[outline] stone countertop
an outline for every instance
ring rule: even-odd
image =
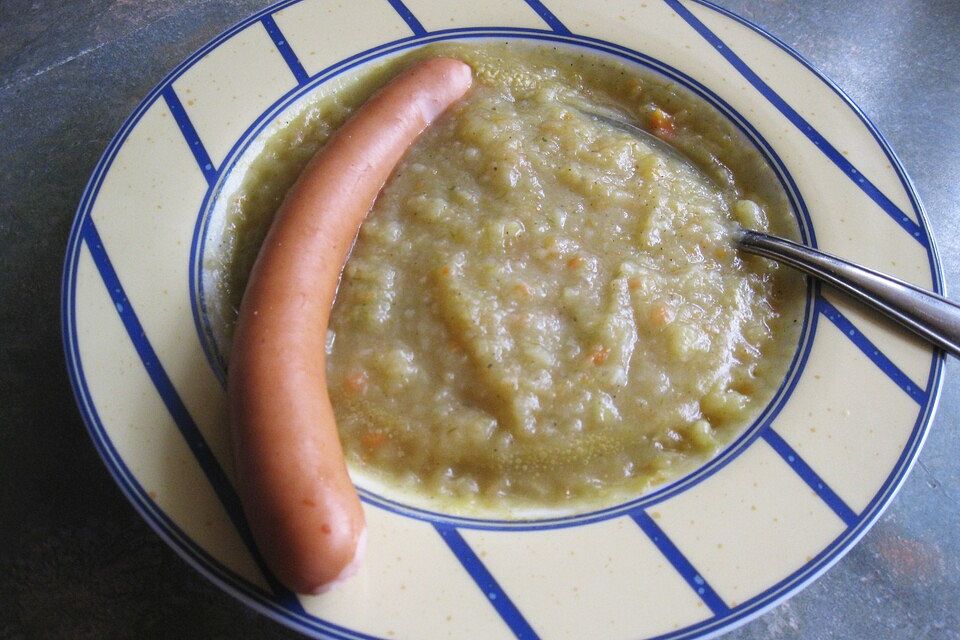
[[[60,278],[66,239],[81,192],[106,143],[141,99],[170,69],[218,33],[267,4],[261,0],[74,0],[0,0],[0,301],[0,604],[0,638],[295,638],[295,634],[240,604],[201,577],[151,532],[114,485],[90,443],[71,395],[61,348],[59,316]],[[843,87],[886,136],[906,166],[927,209],[949,286],[960,282],[960,3],[955,0],[882,0],[869,4],[828,0],[723,0],[720,4],[761,25],[792,46]],[[826,575],[786,603],[726,636],[732,640],[797,638],[960,639],[960,393],[958,361],[948,361],[940,407],[921,457],[892,506],[863,540]]]

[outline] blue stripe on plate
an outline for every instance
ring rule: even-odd
[[[217,176],[216,171],[208,154],[199,136],[174,90],[173,85],[169,84],[163,90],[161,94],[164,99],[206,180],[211,186],[215,181]]]
[[[268,14],[262,17],[260,21],[294,76],[298,85],[304,85],[309,79],[309,75],[294,52],[272,16]]]
[[[539,0],[526,0],[527,3],[555,33],[567,35],[571,34],[570,30]]]
[[[501,617],[517,638],[523,640],[530,640],[539,638],[536,633],[515,606],[477,555],[471,548],[455,527],[443,523],[435,522],[434,527]]]
[[[820,295],[817,300],[818,310],[824,315],[872,361],[895,383],[920,405],[924,406],[929,398],[927,392],[916,384],[904,373],[865,336],[834,306]]]
[[[400,0],[387,0],[397,13],[407,24],[415,36],[426,35],[427,31],[407,6]]]
[[[813,470],[779,434],[775,432],[772,428],[768,427],[761,436],[784,460],[794,471],[834,512],[849,528],[857,524],[857,515]]]
[[[151,380],[210,484],[223,505],[225,510],[278,601],[295,612],[305,613],[295,595],[280,584],[267,567],[257,548],[237,495],[226,475],[213,454],[165,371],[125,293],[118,276],[112,265],[92,218],[87,217],[83,223],[81,234],[127,332]]]
[[[727,613],[731,610],[722,599],[698,572],[682,553],[650,516],[641,508],[630,513],[630,515],[668,561],[698,595],[717,617]]]
[[[832,145],[781,97],[774,91],[738,56],[716,35],[678,0],[664,0],[676,13],[692,27],[710,44],[752,85],[813,143],[825,155],[869,197],[900,226],[925,247],[928,247],[928,239],[922,227],[913,221],[887,197]]]

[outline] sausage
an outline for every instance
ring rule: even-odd
[[[269,567],[283,584],[298,593],[316,593],[354,568],[362,556],[365,524],[362,508],[347,471],[326,386],[325,340],[331,311],[343,266],[362,222],[399,160],[425,127],[468,90],[472,82],[470,66],[455,59],[437,58],[423,61],[396,77],[365,103],[313,157],[282,203],[254,264],[239,312],[228,371],[228,396],[239,495],[254,536]]]

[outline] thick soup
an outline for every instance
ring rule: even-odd
[[[411,59],[441,53],[461,58],[475,67],[475,88],[421,137],[387,184],[364,225],[344,271],[328,334],[329,391],[351,467],[453,510],[600,505],[637,493],[701,463],[749,424],[778,388],[798,342],[802,281],[764,260],[739,256],[732,246],[733,223],[795,237],[795,224],[776,181],[756,152],[719,113],[681,88],[637,68],[568,48],[502,43],[433,46],[373,72],[350,88],[307,109],[269,140],[230,205],[230,224],[215,271],[221,297],[237,306],[257,248],[284,193],[311,154],[364,97]],[[584,114],[583,110],[615,111],[684,151],[710,178],[706,178],[647,143]]]

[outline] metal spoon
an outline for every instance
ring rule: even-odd
[[[738,227],[734,235],[738,250],[766,257],[790,266],[827,283],[857,300],[883,313],[933,344],[960,358],[960,306],[944,297],[895,278],[786,239]],[[580,109],[586,116],[635,136],[651,147],[680,162],[706,180],[711,180],[704,172],[673,146],[641,128],[617,117]]]

